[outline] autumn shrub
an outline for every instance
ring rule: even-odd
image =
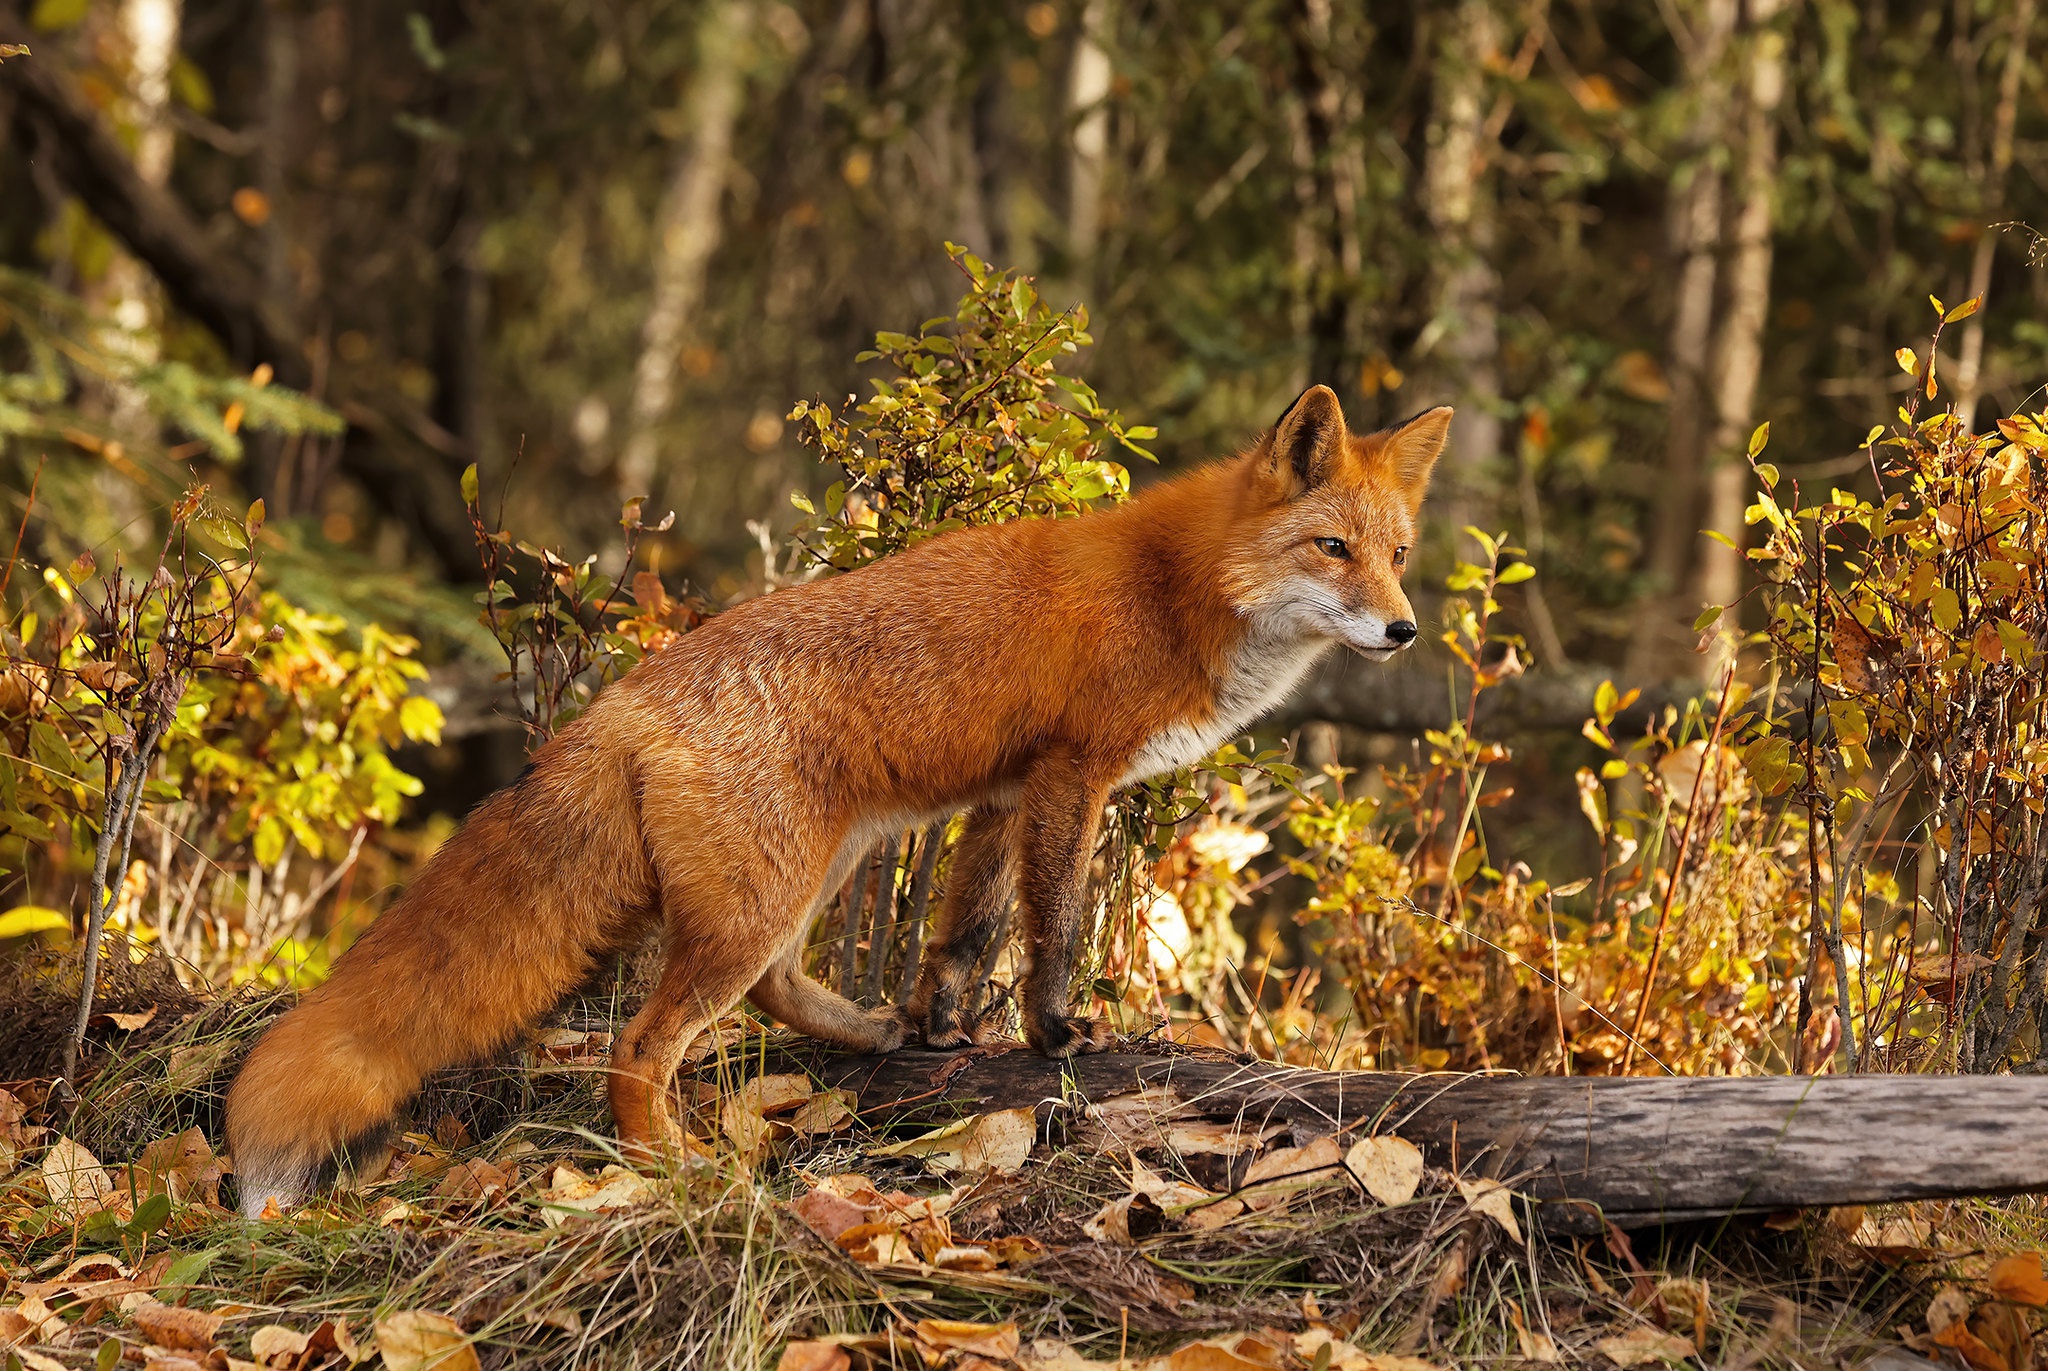
[[[1870,490],[1811,492],[1755,460],[1761,490],[1747,516],[1764,536],[1748,555],[1762,573],[1763,649],[1779,688],[1753,723],[1741,757],[1761,788],[1806,817],[1804,879],[1787,909],[1808,931],[1807,982],[1840,1020],[1836,1059],[1845,1070],[1912,1067],[1989,1071],[2039,1059],[2048,963],[2041,924],[2048,887],[2048,757],[2042,664],[2048,644],[2048,467],[2048,414],[2014,415],[1977,435],[1939,404],[1939,325],[1924,352],[1901,348],[1897,359],[1917,383],[1892,424],[1872,427],[1864,443]],[[1943,326],[1972,312],[1974,301],[1943,315]]]
[[[22,475],[23,502],[0,583],[0,941],[38,940],[81,951],[89,972],[100,953],[138,958],[159,947],[190,987],[317,979],[352,913],[370,913],[393,863],[372,839],[391,830],[420,786],[392,757],[402,743],[439,741],[440,711],[413,688],[424,673],[409,638],[297,607],[260,581],[259,552],[280,543],[259,502],[245,511],[192,481],[192,463],[232,469],[251,429],[295,438],[339,431],[339,419],[315,402],[254,377],[160,356],[160,340],[96,317],[74,298],[26,275],[0,273],[0,459]],[[112,530],[82,512],[111,477],[124,523]],[[365,859],[378,868],[359,893],[350,889]]]

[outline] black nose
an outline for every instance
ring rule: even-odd
[[[1417,625],[1411,621],[1403,620],[1389,623],[1384,631],[1387,638],[1398,645],[1404,646],[1413,641],[1418,635]]]

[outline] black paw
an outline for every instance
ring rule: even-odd
[[[1026,1018],[1026,1035],[1031,1045],[1046,1057],[1060,1058],[1099,1052],[1114,1046],[1117,1037],[1107,1020],[1061,1015],[1044,1015]]]

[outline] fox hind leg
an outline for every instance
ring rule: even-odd
[[[645,1158],[655,1157],[672,1145],[674,1127],[667,1097],[675,1074],[692,1042],[758,978],[770,952],[751,940],[736,944],[701,935],[672,936],[661,979],[612,1048],[608,1094],[617,1135],[630,1154]]]
[[[886,1053],[895,1050],[905,1039],[908,1021],[899,1008],[864,1009],[809,977],[802,968],[803,946],[800,936],[770,966],[746,994],[758,1009],[806,1036],[864,1053]]]

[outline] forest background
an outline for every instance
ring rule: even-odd
[[[839,405],[923,375],[956,418],[990,365],[1018,414],[1081,413],[1076,432],[1042,431],[1016,512],[1061,513],[1241,446],[1310,383],[1333,385],[1360,430],[1445,402],[1459,409],[1413,576],[1426,640],[1395,668],[1340,663],[1252,748],[1178,784],[1130,803],[1105,852],[1093,996],[1236,1047],[1322,1063],[1588,1070],[2006,1066],[2033,1060],[2042,991],[2040,446],[2047,310],[2048,96],[2036,0],[1527,0],[1417,6],[1128,0],[992,5],[897,0],[383,5],[372,0],[41,0],[1,6],[0,221],[0,506],[9,532],[5,934],[59,948],[101,907],[133,952],[161,944],[193,986],[314,978],[458,818],[608,674],[726,603],[863,559],[944,522],[894,454],[901,418]],[[869,998],[898,976],[944,867],[942,829],[880,853],[821,930],[819,959]],[[1801,532],[1841,518],[1903,550],[1845,563]],[[1059,330],[1072,351],[1015,365],[1029,329]],[[960,458],[1010,480],[998,441]],[[1966,510],[2014,516],[1956,540]],[[186,658],[150,653],[182,621]]]

